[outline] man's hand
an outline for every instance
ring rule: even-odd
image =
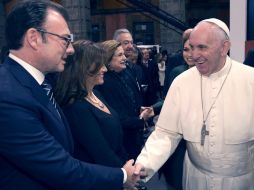
[[[134,175],[135,167],[133,164],[134,164],[134,160],[133,159],[128,161],[127,161],[123,168],[124,168],[127,173],[127,180],[124,184],[124,189],[132,190],[136,190],[135,186],[138,184],[139,176],[138,174],[138,176]]]

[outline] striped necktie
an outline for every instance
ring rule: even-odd
[[[49,98],[50,101],[56,110],[60,118],[61,118],[60,114],[57,108],[56,101],[55,101],[52,89],[52,87],[48,81],[46,80],[45,79],[41,85],[43,89],[44,89],[46,93]]]

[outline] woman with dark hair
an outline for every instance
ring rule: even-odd
[[[65,114],[69,122],[73,135],[75,143],[75,147],[74,156],[81,160],[92,163],[115,167],[122,167],[126,161],[127,157],[122,145],[122,128],[117,114],[93,88],[97,85],[103,84],[104,80],[104,74],[107,70],[104,64],[105,62],[105,51],[97,45],[89,41],[83,40],[79,40],[74,43],[75,54],[68,60],[68,63],[65,69],[59,76],[57,81],[55,93],[56,95],[56,99],[63,108]]]

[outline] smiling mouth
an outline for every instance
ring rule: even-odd
[[[196,64],[201,65],[205,63],[204,61],[195,61],[191,60]]]

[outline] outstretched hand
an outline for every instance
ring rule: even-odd
[[[140,186],[140,182],[143,178],[147,177],[147,173],[144,167],[140,164],[138,163],[134,165],[136,166],[132,165],[134,164],[134,160],[130,160],[128,161],[127,161],[123,168],[126,170],[127,174],[127,180],[125,184],[124,185],[124,190],[137,190],[137,186],[138,187]]]
[[[129,190],[136,190],[135,186],[137,186],[139,178],[134,175],[135,168],[134,164],[134,160],[132,159],[128,161],[127,161],[123,168],[124,168],[127,173],[127,180],[124,184],[124,189]]]
[[[139,180],[144,178],[148,176],[148,174],[143,165],[139,163],[136,163],[135,166],[134,176],[138,176],[139,178]]]

